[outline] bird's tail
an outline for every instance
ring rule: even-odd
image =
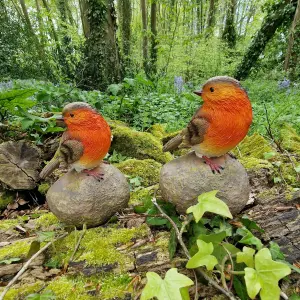
[[[174,137],[166,143],[163,147],[163,151],[165,152],[174,150],[178,148],[182,142],[183,141],[183,137],[182,134],[178,134],[178,135]]]
[[[43,169],[40,173],[39,175],[40,179],[44,179],[52,173],[55,169],[59,167],[60,161],[59,159],[54,157]]]

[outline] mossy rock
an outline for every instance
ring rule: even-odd
[[[142,178],[142,182],[143,186],[150,186],[155,184],[158,183],[159,179],[160,170],[162,166],[161,164],[152,159],[139,160],[137,159],[130,159],[119,163],[114,165],[121,171],[121,172],[132,177],[136,177],[138,176]]]
[[[238,159],[243,166],[248,170],[254,170],[254,171],[262,169],[269,169],[269,170],[273,169],[273,168],[272,164],[268,161],[266,160],[253,157],[249,156],[251,157],[243,157]]]
[[[39,280],[34,283],[27,284],[23,284],[20,286],[13,286],[7,293],[4,299],[7,300],[25,299],[25,297],[31,294],[36,293],[41,290],[45,283],[42,281]],[[40,298],[38,299],[43,299],[41,298]],[[1,294],[1,289],[0,292]]]
[[[50,183],[46,182],[43,183],[42,183],[38,186],[38,190],[42,195],[46,195],[46,194],[50,187]]]
[[[12,258],[24,258],[27,256],[32,240],[27,240],[23,241],[21,240],[17,242],[15,242],[13,243],[4,247],[0,248],[0,260],[2,260]]]
[[[158,184],[155,185],[137,190],[130,193],[130,198],[129,205],[136,206],[140,206],[147,205],[148,202],[152,197],[156,189],[157,191],[158,187]]]
[[[125,270],[127,265],[131,265],[133,258],[125,253],[121,253],[117,248],[135,239],[147,237],[149,230],[148,226],[146,224],[136,228],[121,228],[111,225],[105,228],[101,227],[93,228],[87,230],[80,244],[81,251],[79,251],[75,258],[74,262],[79,262],[84,261],[87,266],[112,266],[112,269]],[[55,243],[55,247],[51,251],[51,261],[63,265],[69,260],[74,250],[74,243],[81,233],[81,231],[71,232],[69,236]]]
[[[270,143],[257,133],[254,133],[254,134],[250,136],[246,136],[242,142],[233,151],[238,158],[249,157],[260,159],[264,159],[264,153],[275,152],[277,152],[271,147]]]
[[[151,134],[156,137],[160,139],[160,140],[163,139],[163,138],[166,134],[165,130],[165,126],[164,126],[161,124],[155,124],[151,126],[149,131],[150,131]]]
[[[150,133],[136,131],[128,127],[123,125],[119,125],[112,123],[111,126],[113,136],[113,140],[111,145],[110,152],[112,152],[115,150],[125,156],[132,157],[139,159],[153,159],[158,162],[163,163],[170,161],[174,157],[169,153],[164,153],[162,150],[162,144],[160,140],[156,137]]]
[[[14,194],[8,191],[0,191],[0,212],[5,209],[6,209],[7,205],[13,201],[14,199]]]
[[[281,135],[282,143],[283,148],[293,153],[300,155],[300,137],[297,133],[296,130],[287,124],[285,124],[281,131]]]

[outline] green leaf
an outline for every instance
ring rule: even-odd
[[[300,165],[298,165],[294,167],[295,171],[298,173],[300,173]]]
[[[238,276],[234,276],[233,281],[233,285],[234,289],[241,300],[245,300],[249,299],[248,296],[246,287],[239,278]]]
[[[177,272],[177,268],[173,268],[168,270],[165,276],[165,279],[162,279],[157,273],[153,272],[147,272],[146,277],[147,275],[147,283],[141,295],[141,300],[147,300],[155,297],[159,300],[166,300],[168,299],[173,300],[177,300],[188,299],[186,298],[182,298],[181,293],[181,288],[193,285],[194,284],[192,280],[186,276]]]
[[[186,268],[196,268],[202,266],[206,266],[208,270],[213,270],[214,266],[218,263],[217,258],[210,254],[213,252],[214,248],[212,243],[205,243],[205,242],[201,240],[197,240],[198,251],[188,262],[186,266]]]
[[[278,244],[274,242],[272,242],[271,240],[269,249],[273,260],[275,260],[279,259],[284,260],[285,258],[284,254],[282,253]]]
[[[289,298],[289,300],[300,300],[300,295],[298,294],[299,295],[295,294],[292,294]]]
[[[278,183],[282,181],[280,177],[274,177],[273,181],[275,182],[273,183]]]
[[[50,232],[44,231],[46,232],[37,232],[38,237],[38,241],[41,242],[47,241],[48,242],[52,240],[53,240],[54,236],[55,236],[55,232],[53,231],[48,231]]]
[[[233,218],[226,203],[216,197],[216,195],[218,191],[217,190],[213,190],[213,191],[201,194],[198,198],[199,203],[195,205],[188,208],[186,212],[189,213],[193,213],[196,222],[199,222],[205,212],[210,212],[224,216],[229,218]]]
[[[40,294],[36,293],[28,295],[25,299],[28,300],[55,300],[56,298],[56,297],[51,290],[47,291],[43,292],[45,293]]]
[[[249,267],[253,268],[254,266],[254,258],[255,250],[251,248],[244,246],[243,248],[243,252],[241,252],[237,253],[237,257],[236,259],[237,263],[244,263]]]
[[[214,250],[212,254],[216,257],[219,263],[221,263],[226,254],[227,256],[229,251],[232,255],[237,253],[240,252],[240,249],[239,249],[233,245],[229,243],[226,243],[222,242],[222,244],[214,244],[213,242],[214,248]]]
[[[264,230],[260,227],[252,220],[251,221],[247,215],[243,215],[241,219],[241,223],[248,229],[251,231],[253,229],[257,230],[263,233],[264,233]]]
[[[190,300],[189,292],[189,288],[187,287],[183,287],[185,288],[181,288],[180,291],[182,299],[183,300]]]
[[[38,241],[33,241],[30,246],[30,248],[27,254],[27,259],[31,258],[32,256],[40,250],[40,242]]]
[[[245,268],[245,279],[248,295],[252,300],[260,291],[260,296],[261,300],[268,300],[279,299],[280,295],[280,290],[278,286],[278,281],[291,273],[291,269],[286,265],[280,262],[273,261],[269,249],[263,247],[255,256],[255,269],[251,268]]]
[[[238,228],[238,230],[236,232],[237,234],[242,236],[243,238],[238,242],[240,243],[250,245],[255,245],[258,251],[259,250],[263,247],[263,246],[262,242],[252,234],[249,230],[244,227],[242,228]]]
[[[178,241],[177,243],[177,240],[176,233],[173,227],[170,232],[170,236],[168,248],[169,252],[169,256],[170,260],[173,258],[176,251]]]
[[[10,264],[14,262],[20,261],[22,259],[20,258],[10,258],[8,259],[2,260],[1,259],[0,264],[6,264],[6,265]]]
[[[216,243],[221,243],[224,239],[226,236],[226,232],[224,231],[222,232],[216,233],[207,235],[201,234],[198,238],[203,241],[207,243],[211,242]]]
[[[264,155],[264,159],[268,160],[274,157],[275,155],[276,157],[276,152],[266,152],[262,155]]]

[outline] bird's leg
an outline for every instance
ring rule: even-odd
[[[214,161],[216,159],[210,158],[209,158],[206,156],[202,156],[202,159],[203,157],[205,163],[209,166],[214,174],[217,172],[220,174],[222,169],[223,171],[224,169],[224,167]]]
[[[96,180],[100,181],[104,179],[104,174],[100,172],[100,171],[97,166],[96,168],[92,169],[84,169],[82,172],[86,174],[88,175],[86,176],[91,176],[95,178]]]

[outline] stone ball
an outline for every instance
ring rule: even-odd
[[[66,224],[81,227],[84,223],[88,227],[92,227],[100,225],[106,222],[117,212],[127,207],[130,196],[129,186],[125,177],[116,167],[108,164],[101,164],[99,169],[104,175],[104,179],[99,181],[93,177],[81,172],[79,173],[74,170],[70,171],[58,179],[49,189],[46,196],[47,202],[50,209],[60,220]]]
[[[228,206],[233,216],[238,214],[245,206],[249,199],[250,191],[250,187],[248,177],[245,169],[237,159],[226,156],[225,165],[225,169],[221,171],[221,174],[213,174],[209,166],[204,163],[202,159],[196,156],[193,151],[183,156],[175,159],[165,164],[161,170],[160,177],[160,187],[163,199],[174,204],[179,214],[186,214],[187,208],[198,203],[197,199],[200,194],[214,190],[218,190],[217,197],[224,201]]]

